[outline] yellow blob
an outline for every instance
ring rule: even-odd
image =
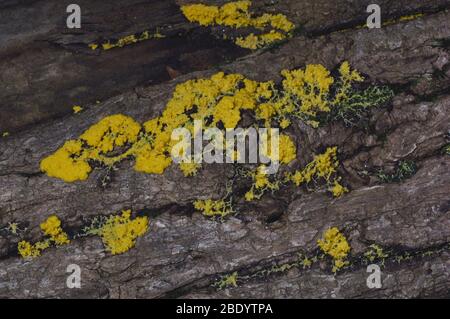
[[[152,174],[162,174],[172,163],[171,150],[177,142],[171,139],[173,129],[186,128],[193,136],[200,132],[194,132],[194,121],[203,122],[203,129],[212,128],[236,128],[241,120],[243,111],[253,112],[257,120],[263,120],[266,127],[270,127],[275,120],[283,130],[291,125],[290,117],[294,116],[315,127],[318,123],[314,116],[322,112],[329,112],[334,103],[330,95],[330,88],[334,81],[327,69],[320,65],[309,65],[303,70],[284,71],[283,90],[277,89],[273,81],[259,82],[245,78],[243,75],[218,73],[209,78],[192,80],[177,85],[171,98],[160,116],[149,120],[141,125],[128,116],[119,114],[106,117],[90,127],[76,140],[70,140],[54,153],[41,161],[41,170],[49,176],[72,182],[87,179],[92,169],[91,164],[95,162],[110,167],[127,158],[135,158],[135,171]],[[287,164],[296,158],[296,146],[289,136],[281,134],[279,142],[279,154],[269,154],[274,160],[278,158],[281,164]],[[343,92],[349,96],[348,89],[354,81],[359,81],[363,78],[355,71],[351,70],[348,62],[344,62],[340,69],[341,77],[336,92]],[[308,184],[315,174],[319,177],[325,177],[328,182],[330,173],[334,173],[334,165],[330,166],[331,171],[325,172],[319,156],[313,166],[308,167],[300,178]],[[195,165],[184,165],[180,168],[187,177],[196,174],[199,168]],[[342,194],[346,189],[330,184],[330,190],[336,195]],[[297,174],[296,183],[300,180]]]
[[[273,29],[268,32],[256,35],[253,32],[245,37],[238,37],[235,42],[239,46],[245,48],[254,50],[284,39],[291,35],[289,34],[296,26],[291,22],[282,14],[264,14],[258,17],[253,16],[249,11],[251,5],[251,1],[236,1],[227,3],[220,7],[214,5],[210,6],[202,4],[194,4],[182,6],[181,10],[187,19],[191,22],[195,22],[202,26],[208,26],[219,25],[239,29],[237,28],[252,27],[261,30],[269,27]]]
[[[96,124],[91,127],[80,136],[80,139],[86,142],[89,146],[94,147],[105,153],[112,151],[117,146],[123,146],[127,143],[133,144],[137,141],[138,134],[142,127],[131,118],[120,114],[106,117]]]
[[[50,243],[52,242],[58,246],[64,245],[70,243],[68,236],[61,228],[61,222],[57,216],[51,216],[39,226],[44,234],[50,238],[31,244],[30,242],[24,241],[19,242],[18,247],[18,254],[24,258],[32,258],[39,257],[42,251],[50,247]]]
[[[202,214],[208,217],[225,217],[233,213],[232,207],[229,203],[222,199],[218,200],[206,199],[208,200],[198,200],[194,202],[195,209],[202,212]]]
[[[152,34],[148,31],[144,31],[138,36],[134,35],[130,35],[123,37],[119,39],[115,42],[108,41],[101,44],[93,43],[89,44],[88,46],[91,50],[95,50],[100,47],[105,51],[110,50],[116,48],[121,48],[133,44],[141,42],[146,40],[153,39],[165,38],[165,36],[160,33],[157,29],[156,32]]]
[[[334,227],[327,230],[324,235],[323,239],[318,240],[318,245],[322,250],[324,252],[332,257],[334,261],[333,273],[349,264],[345,261],[351,249],[344,235],[340,233],[338,227]]]
[[[73,106],[73,110],[74,114],[78,114],[83,111],[83,107],[76,105],[77,106]]]
[[[61,179],[66,182],[72,182],[80,180],[86,180],[92,170],[82,154],[82,142],[77,140],[70,140],[65,143],[63,147],[58,150],[53,154],[41,161],[40,166],[41,171],[45,172],[48,176]]]
[[[114,255],[124,253],[135,246],[137,238],[144,235],[148,229],[148,217],[138,217],[132,220],[131,219],[131,210],[122,211],[122,215],[112,216],[108,218],[106,222],[99,231],[99,233],[107,250],[111,252]]]

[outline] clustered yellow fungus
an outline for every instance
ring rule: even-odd
[[[201,166],[200,164],[193,162],[191,163],[180,163],[179,165],[180,169],[183,173],[185,177],[195,176]]]
[[[238,285],[237,280],[238,282],[238,272],[234,272],[231,274],[227,274],[229,275],[224,276],[218,281],[213,285],[219,289],[224,289],[228,287],[237,287]]]
[[[349,253],[351,248],[345,237],[339,230],[336,226],[325,231],[323,239],[319,239],[317,243],[323,252],[331,256],[334,261],[334,265],[332,271],[335,272],[349,264],[349,262],[345,260]]]
[[[9,222],[7,228],[7,229],[11,234],[16,235],[18,234],[19,228],[19,224],[15,222]]]
[[[57,216],[50,216],[47,220],[40,225],[41,230],[48,238],[38,242],[31,244],[30,242],[24,241],[19,242],[18,246],[18,250],[19,254],[24,258],[31,258],[40,256],[41,252],[46,249],[49,248],[51,243],[53,243],[57,246],[61,246],[70,243],[68,236],[61,228],[61,222]]]
[[[260,199],[268,190],[274,192],[280,189],[281,185],[288,182],[293,182],[297,187],[304,185],[317,184],[321,181],[325,182],[330,193],[335,197],[340,197],[346,193],[348,189],[340,184],[341,177],[337,175],[337,169],[339,165],[339,162],[337,158],[337,147],[328,148],[323,154],[316,155],[313,161],[308,164],[303,169],[285,173],[285,178],[280,180],[277,176],[271,176],[266,173],[266,168],[263,164],[255,170],[245,175],[253,178],[253,183],[250,189],[246,192],[245,197],[246,201],[252,201],[256,199]]]
[[[337,159],[337,147],[332,147],[326,149],[325,153],[321,154],[315,156],[313,161],[308,164],[303,170],[298,170],[293,173],[287,173],[287,179],[293,182],[296,186],[307,185],[312,182],[318,183],[321,180],[325,181],[328,186],[329,191],[333,194],[334,197],[340,197],[349,190],[340,184],[340,178],[337,174],[337,169],[339,166],[339,162]]]
[[[347,103],[356,94],[352,84],[364,80],[357,71],[351,69],[348,62],[343,62],[339,69],[340,76],[336,81],[327,69],[321,65],[308,65],[303,69],[282,71],[284,79],[279,87],[273,81],[259,82],[248,79],[239,74],[226,74],[219,72],[209,78],[190,80],[176,86],[172,96],[161,115],[146,122],[141,125],[128,116],[119,114],[106,117],[86,130],[78,139],[68,141],[53,154],[42,160],[40,167],[47,175],[71,182],[87,179],[95,163],[110,167],[127,158],[134,158],[136,171],[151,174],[162,174],[172,163],[171,151],[178,142],[172,139],[172,134],[175,129],[186,128],[193,137],[198,133],[195,122],[200,122],[204,130],[211,128],[226,129],[235,129],[241,121],[242,111],[251,112],[257,121],[264,123],[265,127],[278,126],[282,129],[288,128],[294,118],[316,127],[323,117],[340,109],[342,103]],[[260,172],[253,173],[254,184],[244,197],[249,201],[259,197],[267,190],[276,191],[282,182],[289,181],[293,182],[298,186],[324,181],[332,194],[337,198],[348,191],[340,182],[337,172],[337,148],[333,147],[318,156],[302,170],[287,174],[284,181],[262,176]],[[278,159],[279,163],[285,165],[291,163],[297,156],[297,147],[290,136],[282,133],[278,137],[278,147],[275,155],[266,145],[262,152],[271,161]],[[195,206],[207,216],[223,216],[231,213],[225,201],[214,201],[198,202]],[[197,174],[202,164],[193,161],[180,163],[179,168],[185,176],[192,176]],[[237,158],[241,156],[235,150],[231,157]],[[272,139],[262,138],[263,144]]]
[[[3,132],[2,135],[2,137],[7,137],[11,134],[8,132]]]
[[[109,217],[101,228],[99,228],[97,232],[101,237],[106,249],[114,255],[126,252],[135,246],[137,238],[144,235],[148,229],[148,219],[146,216],[142,217],[137,217],[132,220],[130,210],[122,211],[122,215],[118,215]]]
[[[79,106],[80,105],[76,105],[71,109],[73,109],[73,113],[76,114],[78,114],[82,112],[83,111],[83,107]]]
[[[100,44],[96,43],[92,43],[88,45],[92,50],[96,50],[100,48],[104,50],[109,50],[115,48],[121,48],[125,46],[141,42],[146,40],[153,39],[163,38],[166,36],[162,35],[158,30],[152,34],[148,31],[143,31],[139,36],[133,35],[129,35],[119,39],[115,42],[108,41]]]
[[[252,201],[256,199],[260,199],[266,191],[270,191],[275,192],[273,191],[279,190],[281,184],[279,180],[276,180],[273,176],[274,181],[271,181],[270,175],[267,174],[267,167],[264,165],[260,165],[254,172],[250,172],[248,175],[253,179],[253,183],[250,189],[246,192],[245,197],[246,201]]]
[[[260,16],[255,16],[251,14],[249,10],[251,5],[251,1],[236,1],[227,3],[219,7],[214,5],[196,4],[185,5],[181,7],[181,11],[190,22],[194,22],[204,26],[212,26],[217,25],[229,27],[237,29],[247,27],[251,27],[263,32],[260,34],[251,33],[245,37],[238,37],[235,42],[238,46],[254,50],[284,39],[290,36],[295,26],[284,14],[270,14],[266,13]],[[264,31],[270,27],[270,31]]]
[[[128,157],[135,157],[135,170],[151,174],[162,174],[172,162],[170,154],[172,147],[177,143],[170,138],[174,129],[183,127],[189,129],[192,136],[195,136],[193,121],[197,120],[202,121],[204,129],[215,127],[236,128],[241,118],[241,111],[246,110],[254,110],[260,101],[271,97],[272,84],[267,82],[258,82],[250,80],[239,74],[226,75],[222,71],[207,79],[192,80],[178,85],[161,116],[150,120],[142,126],[129,117],[119,114],[106,117],[83,133],[79,139],[66,142],[64,146],[41,162],[41,170],[53,177],[59,178],[67,182],[87,179],[92,169],[89,163],[95,161],[110,166]],[[283,163],[292,159],[292,146],[288,141],[288,137],[282,137]],[[189,176],[195,174],[198,165],[184,165],[180,167],[184,174]],[[110,153],[120,147],[128,147],[121,155],[111,156]]]
[[[195,209],[199,211],[204,215],[208,217],[219,217],[223,218],[235,212],[234,211],[230,200],[226,201],[225,199],[216,200],[208,199],[206,200],[195,200],[194,205]]]
[[[145,234],[148,229],[148,218],[144,216],[131,219],[131,210],[124,210],[121,215],[117,215],[111,216],[105,219],[96,227],[85,228],[84,231],[86,235],[97,235],[101,237],[106,249],[114,255],[123,253],[135,246],[137,238]],[[50,216],[47,220],[40,225],[41,230],[48,238],[33,244],[26,241],[21,241],[18,245],[18,253],[24,258],[40,257],[42,251],[48,248],[53,242],[56,246],[60,246],[71,243],[68,236],[61,228],[61,221],[55,216]]]

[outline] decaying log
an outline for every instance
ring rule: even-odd
[[[177,5],[193,1],[127,1],[127,8],[119,0],[99,3],[79,1],[86,9],[87,28],[77,34],[63,31],[64,4],[59,1],[36,1],[28,7],[17,1],[7,1],[0,6],[7,28],[0,32],[0,72],[3,84],[0,93],[0,129],[16,131],[6,138],[0,138],[0,230],[0,297],[56,297],[127,298],[202,297],[277,298],[448,297],[450,289],[450,156],[441,151],[447,145],[450,129],[450,24],[449,1],[379,1],[393,21],[379,30],[357,28],[366,17],[365,8],[370,1],[357,1],[358,5],[342,1],[278,1],[271,6],[256,5],[255,9],[284,13],[302,27],[294,37],[277,47],[252,53],[238,49],[213,37],[218,31],[186,23]],[[339,122],[315,129],[297,121],[289,131],[298,145],[298,157],[293,165],[305,165],[314,153],[328,146],[338,146],[342,165],[339,171],[351,192],[336,200],[323,192],[308,193],[291,185],[252,204],[240,202],[238,214],[221,221],[207,218],[193,209],[192,202],[199,198],[211,198],[226,193],[226,182],[233,172],[225,165],[207,165],[196,177],[186,178],[175,168],[168,169],[164,175],[150,175],[134,172],[132,159],[121,162],[106,187],[99,185],[105,171],[95,169],[87,181],[68,184],[40,173],[39,162],[105,116],[119,113],[129,115],[141,123],[160,114],[177,84],[189,79],[207,77],[220,70],[239,73],[256,80],[281,80],[280,71],[319,62],[333,71],[345,59],[371,82],[390,86],[396,93],[390,106],[373,110],[367,128],[350,128]],[[17,256],[17,245],[23,236],[32,241],[40,239],[39,223],[56,213],[69,231],[82,228],[90,217],[115,214],[127,208],[150,217],[150,228],[133,249],[122,255],[110,256],[98,237],[77,238],[66,246],[46,250],[41,257],[28,261]],[[275,273],[265,271],[277,266],[295,263],[299,254],[313,254],[324,231],[333,225],[343,230],[351,246],[351,266],[334,275],[325,260],[313,264],[311,268],[294,267]],[[168,35],[167,39],[149,41],[97,54],[89,51],[88,44],[101,38],[110,39],[158,28]],[[360,258],[373,243],[390,252],[382,267],[383,289],[368,289],[366,267]],[[417,174],[405,180],[384,184],[374,175],[378,169],[390,170],[404,160],[415,162]],[[76,264],[82,268],[82,289],[67,289],[66,266]],[[213,285],[222,277],[238,272],[238,286],[219,289]],[[9,223],[17,223],[28,231],[18,236],[4,230]],[[70,114],[71,106],[79,101],[87,105],[86,110],[75,116]],[[50,14],[49,23],[43,25],[38,22],[38,7]],[[180,70],[180,75],[171,81],[166,66]],[[415,13],[425,13],[418,18],[402,21],[399,17]],[[17,29],[20,21],[26,14],[30,23]]]

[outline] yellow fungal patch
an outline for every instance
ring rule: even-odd
[[[61,222],[57,216],[51,216],[43,223],[40,226],[45,235],[50,237],[51,242],[52,241],[57,245],[62,245],[70,243],[70,241],[68,238],[67,234],[62,230],[61,226]]]
[[[306,185],[313,182],[317,183],[321,180],[325,181],[330,191],[335,197],[339,197],[349,191],[340,184],[340,177],[337,176],[337,169],[339,165],[339,161],[337,159],[337,147],[327,148],[326,153],[320,154],[315,156],[313,161],[308,164],[303,170],[298,170],[293,173],[287,173],[287,179],[293,182],[297,186]]]
[[[7,229],[11,234],[16,235],[17,235],[19,230],[19,226],[18,223],[14,222],[9,222],[7,228]]]
[[[278,156],[280,163],[284,164],[288,164],[293,161],[296,157],[296,146],[292,139],[287,135],[282,134],[279,138],[279,145],[278,149],[279,153]]]
[[[11,134],[8,132],[3,132],[2,135],[2,137],[7,137]]]
[[[327,230],[324,235],[323,239],[318,240],[318,245],[324,253],[328,254],[332,257],[334,261],[333,272],[336,272],[340,269],[349,264],[346,260],[351,248],[347,241],[345,237],[339,230],[336,226]]]
[[[296,70],[290,71],[286,70],[282,71],[282,75],[286,78],[283,82],[283,87],[288,94],[291,100],[299,101],[300,107],[300,111],[304,114],[315,117],[318,112],[329,112],[331,107],[327,99],[327,97],[334,80],[330,75],[330,73],[323,65],[308,65],[305,70]]]
[[[333,185],[330,190],[334,197],[340,197],[349,191],[348,190],[348,189],[340,184],[337,180],[335,180]]]
[[[94,164],[110,167],[127,158],[135,160],[134,170],[144,173],[153,174],[163,174],[172,163],[171,150],[180,141],[172,140],[172,134],[175,129],[186,128],[194,137],[195,133],[194,121],[201,121],[204,130],[209,128],[232,129],[239,125],[244,111],[252,114],[268,128],[274,125],[283,129],[289,127],[294,119],[298,119],[314,127],[318,126],[320,119],[332,113],[337,113],[343,102],[347,103],[355,93],[353,84],[363,80],[359,73],[351,68],[348,62],[344,62],[339,69],[340,77],[335,80],[327,69],[320,65],[308,65],[303,69],[282,71],[284,79],[278,88],[273,81],[261,82],[248,79],[239,74],[227,74],[220,72],[208,78],[190,80],[177,85],[172,96],[160,116],[151,119],[141,125],[128,116],[119,114],[106,117],[90,127],[77,140],[69,140],[57,151],[41,161],[40,168],[49,176],[61,179],[67,182],[86,180],[91,172]],[[336,158],[336,149],[329,149],[326,154],[319,156],[302,171],[290,174],[289,178],[299,186],[323,178],[332,194],[339,197],[348,190],[340,184],[335,172],[339,164]],[[296,144],[287,134],[279,134],[277,154],[271,154],[271,148],[266,138],[262,138],[266,146],[262,153],[274,162],[277,158],[282,165],[288,164],[296,158]],[[192,176],[198,173],[200,165],[192,163],[182,163],[179,167],[185,176]],[[258,198],[261,194],[254,189],[246,194],[246,200]],[[180,150],[180,155],[184,155],[185,148]],[[236,158],[240,155],[235,153]]]
[[[83,107],[77,105],[72,107],[73,111],[74,114],[78,114],[82,112],[83,111]]]
[[[98,233],[101,237],[106,249],[114,255],[124,253],[135,246],[137,238],[144,235],[148,229],[148,217],[138,217],[132,220],[130,210],[122,211],[122,215],[118,215],[109,217],[106,222],[98,231]]]
[[[281,184],[279,180],[276,180],[275,176],[267,175],[267,168],[265,165],[261,165],[254,171],[249,173],[248,176],[252,178],[253,182],[251,187],[245,195],[245,201],[252,201],[256,199],[260,199],[267,191],[274,191],[279,190]]]
[[[105,118],[96,124],[92,126],[80,136],[80,139],[84,141],[88,145],[96,149],[102,153],[107,153],[112,151],[116,147],[121,147],[128,143],[132,144],[136,142],[141,128],[140,124],[139,124],[129,117],[122,115],[113,115]]]
[[[249,12],[251,1],[236,1],[227,3],[220,7],[212,5],[210,6],[202,4],[194,4],[182,6],[181,10],[187,19],[191,22],[195,22],[202,26],[212,26],[217,25],[229,27],[237,29],[247,27],[251,27],[262,31],[263,33],[255,35],[253,32],[245,37],[240,37],[236,39],[235,43],[241,47],[254,50],[284,39],[290,36],[290,32],[296,27],[284,14],[264,14],[260,16],[255,16]],[[263,31],[269,28],[273,28],[268,32]]]
[[[194,163],[182,163],[179,165],[180,169],[186,177],[193,176],[195,176],[201,166],[202,165],[192,162]]]
[[[268,45],[285,39],[287,37],[283,33],[273,30],[268,33],[263,34],[259,35],[256,35],[252,33],[245,37],[240,37],[236,39],[235,43],[239,46],[243,48],[254,50],[264,47]]]
[[[39,244],[38,246],[37,244],[33,245],[30,243],[26,241],[20,241],[18,245],[18,254],[24,258],[32,258],[39,257],[43,249],[50,247]]]
[[[156,32],[152,34],[148,31],[144,31],[139,35],[129,35],[121,38],[114,42],[108,41],[100,44],[96,43],[92,43],[87,46],[92,50],[96,50],[100,48],[103,50],[110,50],[115,48],[119,48],[144,41],[151,39],[155,39],[164,38],[165,36],[161,34],[157,29]]]
[[[238,286],[237,282],[238,278],[238,272],[234,272],[234,273],[224,276],[217,282],[213,285],[219,289],[224,289],[228,287],[236,287]]]
[[[200,211],[204,215],[208,217],[225,217],[230,214],[234,213],[233,209],[230,202],[223,200],[225,199],[216,200],[209,199],[205,200],[198,200],[194,202],[194,206],[196,210]]]
[[[66,233],[62,230],[61,226],[61,222],[57,216],[50,216],[47,220],[40,225],[41,230],[48,238],[37,242],[34,244],[29,243],[31,242],[23,241],[19,242],[18,247],[18,254],[24,258],[32,258],[40,256],[42,251],[50,247],[50,244],[53,243],[58,246],[59,246],[71,243]]]
[[[85,153],[83,150],[82,142],[77,140],[70,140],[65,143],[63,147],[62,147],[53,154],[41,161],[39,168],[49,176],[61,179],[66,182],[72,182],[80,180],[86,180],[92,170],[90,166],[87,162]]]

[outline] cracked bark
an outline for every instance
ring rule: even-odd
[[[150,230],[128,253],[114,257],[106,253],[100,240],[92,237],[73,240],[70,245],[45,251],[43,256],[30,262],[16,256],[18,237],[0,231],[0,297],[97,297],[101,298],[222,297],[287,298],[310,297],[448,297],[450,289],[450,263],[448,245],[450,241],[450,156],[441,154],[450,128],[450,69],[448,40],[450,36],[448,1],[381,1],[381,5],[393,18],[416,12],[428,12],[423,18],[386,26],[380,30],[354,29],[365,16],[366,1],[358,1],[358,5],[320,0],[312,4],[296,1],[282,1],[264,9],[284,13],[304,27],[296,36],[277,48],[248,54],[216,40],[205,47],[185,40],[186,33],[196,35],[201,43],[208,42],[217,31],[186,24],[179,13],[175,2],[157,1],[147,4],[138,1],[128,4],[127,9],[137,14],[137,21],[131,20],[132,14],[116,20],[121,1],[86,6],[88,26],[81,34],[65,34],[51,23],[35,28],[19,30],[20,37],[10,37],[14,24],[0,34],[4,39],[0,48],[3,88],[1,92],[1,128],[19,129],[25,125],[32,125],[0,141],[0,228],[14,221],[28,227],[26,239],[37,240],[40,236],[39,223],[54,213],[61,217],[65,229],[79,229],[90,216],[115,214],[126,207],[150,216]],[[160,177],[133,172],[131,161],[122,162],[107,188],[100,188],[98,181],[104,172],[94,171],[87,182],[67,184],[39,173],[39,162],[69,139],[78,137],[85,129],[106,115],[124,113],[142,122],[157,115],[164,107],[175,85],[187,79],[208,76],[220,70],[239,73],[256,80],[280,80],[281,69],[301,67],[309,63],[320,63],[331,69],[346,59],[372,81],[389,85],[395,89],[396,95],[391,106],[373,111],[366,131],[334,123],[316,130],[297,122],[290,131],[299,145],[298,158],[293,166],[307,163],[313,154],[323,147],[337,145],[342,157],[341,174],[352,190],[341,199],[331,199],[324,192],[309,193],[290,187],[251,205],[239,203],[240,213],[220,223],[193,212],[191,204],[195,199],[223,194],[230,169],[221,165],[207,166],[197,177],[186,179],[173,167]],[[210,286],[221,276],[235,271],[244,276],[283,262],[291,262],[298,252],[312,252],[317,248],[316,241],[330,225],[343,229],[352,247],[351,258],[359,257],[373,243],[401,251],[427,251],[442,246],[438,253],[401,262],[387,262],[383,272],[383,290],[367,289],[365,267],[356,265],[334,276],[326,263],[314,264],[310,270],[294,268],[283,273],[240,281],[238,287],[218,291]],[[113,38],[140,32],[161,25],[172,26],[171,44],[146,42],[95,56],[81,46],[99,38]],[[414,160],[420,169],[412,178],[399,183],[381,184],[370,173],[381,167],[388,169],[402,160]],[[83,100],[76,92],[78,82],[91,87],[82,94],[95,100],[92,88],[97,88],[103,102],[76,116],[64,115],[62,104],[70,107],[74,98]],[[202,66],[188,64],[178,78],[168,82],[164,61],[188,54],[194,61],[203,50],[208,58]],[[81,265],[83,288],[79,290],[66,288],[66,266],[72,263]],[[25,7],[16,1],[8,1],[0,9],[11,22]],[[46,1],[46,8],[55,12],[50,21],[58,24],[57,8],[66,8],[58,1]],[[90,68],[77,69],[86,63],[103,66],[89,83]],[[136,72],[144,65],[160,68],[161,72]],[[35,1],[27,10],[32,16],[40,2]],[[219,65],[224,55],[237,61]],[[64,69],[68,65],[73,65],[64,74],[52,71]],[[116,86],[114,80],[121,78],[122,83]],[[120,60],[119,67],[111,69]]]

